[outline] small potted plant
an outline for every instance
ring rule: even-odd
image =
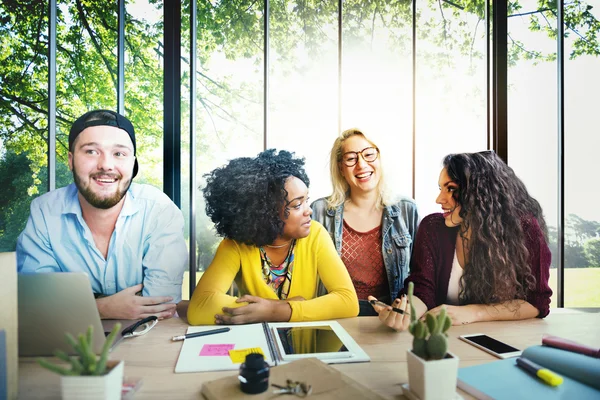
[[[430,314],[426,314],[426,321],[417,320],[416,313],[413,303],[413,296],[414,284],[409,281],[408,294],[411,311],[411,323],[408,329],[413,336],[413,349],[407,351],[407,359],[410,391],[422,400],[445,399],[450,399],[454,398],[456,391],[458,363],[459,359],[448,351],[447,331],[453,322],[447,315],[445,307],[442,308],[437,318]]]
[[[93,326],[89,327],[86,334],[79,334],[77,340],[69,333],[66,333],[67,340],[78,355],[71,357],[61,350],[55,350],[54,356],[70,364],[70,369],[64,366],[54,364],[41,357],[37,362],[42,366],[61,375],[61,391],[63,400],[72,399],[76,400],[87,399],[119,400],[121,397],[124,363],[120,361],[108,361],[109,350],[121,327],[121,323],[116,323],[106,340],[99,357],[92,351],[93,339]]]

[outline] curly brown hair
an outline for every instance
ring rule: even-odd
[[[529,256],[523,226],[530,218],[535,218],[543,232],[547,243],[547,228],[539,202],[530,196],[524,184],[504,161],[492,151],[476,153],[451,154],[445,157],[443,164],[449,176],[459,187],[454,196],[461,208],[459,216],[463,219],[460,230],[465,253],[469,255],[460,282],[460,304],[490,304],[517,299],[526,299],[528,292],[534,289],[536,282],[528,262]],[[465,237],[470,229],[470,236]]]

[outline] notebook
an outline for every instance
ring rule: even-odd
[[[110,331],[117,320],[101,320],[99,314],[88,277],[85,273],[65,272],[18,274],[18,338],[19,356],[51,356],[57,348],[73,355],[75,350],[68,344],[64,332],[68,332],[75,336],[86,332],[89,326],[93,326],[93,352],[99,354],[105,341],[106,332]],[[123,338],[120,333],[114,342],[113,347]]]
[[[464,368],[459,368],[458,375],[458,387],[468,393],[479,399],[515,400],[542,399],[546,400],[559,399],[576,399],[580,400],[593,399],[600,399],[600,390],[581,382],[581,378],[586,379],[586,375],[580,371],[586,371],[587,376],[591,376],[592,382],[600,382],[600,360],[590,357],[544,346],[533,346],[522,352],[524,357],[561,375],[564,380],[561,385],[554,387],[548,385],[516,365],[516,359],[512,358]]]
[[[184,340],[175,369],[175,373],[208,371],[231,370],[238,370],[247,352],[259,352],[263,354],[267,363],[273,366],[305,358],[314,357],[328,363],[349,363],[370,361],[369,357],[337,321],[314,321],[305,322],[263,323],[231,326],[229,332],[192,338]],[[215,329],[214,326],[188,327],[187,333],[197,332]]]

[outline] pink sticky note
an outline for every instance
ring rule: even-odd
[[[198,356],[229,356],[229,350],[234,349],[235,345],[233,344],[205,344],[201,350]]]

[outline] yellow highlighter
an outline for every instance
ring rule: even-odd
[[[528,372],[542,380],[545,383],[551,386],[560,386],[563,382],[563,378],[557,374],[527,359],[519,356],[516,360],[517,365]]]

